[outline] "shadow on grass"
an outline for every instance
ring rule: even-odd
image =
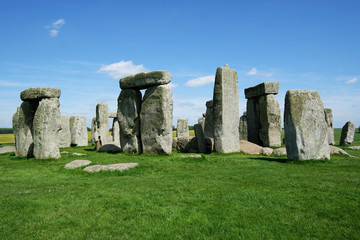
[[[288,159],[280,158],[263,157],[262,157],[249,157],[250,159],[259,160],[274,162],[287,163],[292,161],[288,161]]]
[[[331,160],[314,160],[316,159],[310,160],[289,160],[285,158],[280,158],[262,157],[250,157],[250,159],[259,160],[267,161],[272,162],[286,163],[297,164],[318,164],[331,163]]]
[[[83,149],[86,151],[95,151],[97,150],[92,148],[90,149]]]

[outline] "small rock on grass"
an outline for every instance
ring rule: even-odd
[[[72,155],[81,156],[85,156],[87,154],[79,153],[72,153]]]
[[[202,155],[196,154],[192,155],[181,155],[180,158],[202,158]]]
[[[138,166],[138,163],[118,163],[118,164],[100,165],[94,165],[86,167],[83,171],[90,172],[99,172],[103,170],[108,171],[122,171],[126,170],[130,168],[134,168],[134,167]]]
[[[65,165],[65,168],[70,169],[74,169],[79,167],[86,166],[92,163],[91,161],[87,160],[75,160]]]
[[[351,146],[347,148],[355,150],[360,150],[360,146]]]

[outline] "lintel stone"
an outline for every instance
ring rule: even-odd
[[[29,88],[25,90],[20,93],[20,97],[22,101],[40,101],[45,98],[59,98],[61,94],[61,90],[57,88],[49,87],[35,87],[33,88]]]
[[[155,71],[144,73],[144,72],[129,76],[120,79],[120,88],[123,89],[137,89],[139,90],[148,88],[152,86],[159,85],[164,85],[170,83],[172,77],[170,73],[166,71],[162,70],[160,71]]]
[[[279,83],[278,81],[275,81],[271,82],[264,82],[260,84],[253,87],[247,88],[243,91],[245,91],[245,98],[247,99],[256,97],[264,95],[273,94],[278,94],[279,90]]]

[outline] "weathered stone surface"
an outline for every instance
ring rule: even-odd
[[[187,118],[185,119],[178,119],[177,122],[177,127],[176,136],[179,138],[184,138],[184,137],[188,138],[189,136],[189,129],[188,124],[188,120]]]
[[[170,73],[166,71],[154,71],[150,72],[144,73],[139,73],[135,75],[128,76],[121,79],[120,80],[120,88],[123,89],[144,89],[157,85],[164,85],[170,83],[172,77]]]
[[[245,94],[245,97],[248,99],[260,96],[271,94],[277,94],[279,90],[279,82],[277,81],[273,81],[275,82],[264,82],[260,84],[253,87],[247,88],[244,90]]]
[[[147,89],[144,96],[140,114],[141,124],[141,136],[143,147],[143,152],[153,154],[170,154],[172,147],[172,130],[173,108],[172,92],[170,86],[166,85],[158,85],[160,86],[151,87]]]
[[[96,143],[97,140],[98,142],[98,137],[97,128],[96,117],[94,117],[93,119],[92,117],[91,132],[91,143],[95,145]]]
[[[35,158],[40,159],[57,159],[61,157],[59,150],[59,133],[61,126],[60,117],[61,117],[59,108],[60,104],[58,98],[44,98],[40,103],[37,109],[34,117],[33,126],[34,132],[33,136],[34,144],[34,154]]]
[[[87,160],[75,160],[71,162],[67,164],[66,164],[64,168],[69,169],[73,169],[81,167],[86,166],[92,163],[91,161]]]
[[[117,112],[109,112],[108,115],[109,118],[117,118]]]
[[[40,101],[45,98],[59,98],[61,94],[61,90],[57,88],[49,87],[33,87],[35,88],[30,88],[25,90],[21,92],[20,96],[21,100],[26,101]]]
[[[353,122],[349,121],[343,126],[341,133],[340,144],[341,146],[350,145],[351,145],[354,139],[355,131],[355,126]]]
[[[257,144],[261,144],[260,141],[259,135],[260,123],[260,111],[259,102],[257,98],[252,98],[247,100],[247,109],[246,113],[247,125],[248,141]]]
[[[132,153],[142,153],[142,147],[140,129],[140,112],[142,99],[142,95],[140,91],[131,89],[122,90],[118,98],[118,109],[117,114],[120,127],[120,142],[123,152]]]
[[[286,156],[287,154],[286,149],[287,148],[284,147],[280,148],[274,149],[273,154],[279,156]]]
[[[262,146],[267,147],[281,147],[281,116],[279,104],[274,95],[270,94],[259,97],[260,124],[259,135],[260,141]]]
[[[113,144],[104,144],[106,145],[102,145],[99,149],[98,152],[116,153],[118,153],[122,152],[121,148],[120,148],[117,146]]]
[[[185,137],[179,138],[175,137],[177,138],[173,138],[172,143],[172,148],[175,152],[176,151],[186,152],[186,148],[188,145],[191,139],[193,139],[193,137]]]
[[[24,101],[19,108],[18,106],[16,113],[13,116],[12,123],[13,121],[13,127],[15,139],[15,146],[16,150],[15,155],[19,157],[29,157],[27,158],[33,157],[33,146],[34,148],[33,139],[33,121],[35,113],[38,107],[38,102],[34,102]]]
[[[241,147],[240,152],[241,152],[245,154],[256,154],[254,155],[260,154],[260,153],[263,148],[263,147],[258,145],[245,140],[240,140],[240,143]]]
[[[97,130],[98,136],[100,136],[101,141],[103,145],[110,143],[111,143],[111,138],[109,134],[109,120],[108,115],[109,117],[108,110],[108,104],[101,102],[96,105],[96,116]]]
[[[86,118],[83,116],[71,116],[70,119],[70,123],[71,141],[71,145],[76,146],[87,146],[88,144],[88,138],[86,122]]]
[[[324,110],[325,116],[325,120],[327,124],[328,128],[328,142],[330,145],[334,145],[335,143],[334,136],[333,119],[332,110],[328,108],[325,108]]]
[[[206,107],[207,107],[205,116],[204,133],[205,137],[214,138],[214,123],[213,106],[213,100],[210,100],[206,102]]]
[[[268,156],[272,154],[273,154],[274,149],[273,151],[273,149],[268,147],[265,147],[260,150],[260,154],[262,154]]]
[[[110,171],[123,171],[138,166],[138,164],[136,163],[118,163],[118,164],[100,165],[94,165],[86,167],[83,171],[90,172]]]
[[[119,122],[117,117],[115,118],[113,118],[112,129],[112,143],[115,145],[120,147],[120,127]]]
[[[239,137],[239,105],[238,82],[237,72],[233,69],[230,69],[227,65],[224,67],[218,67],[216,73],[214,90],[213,99],[213,107],[214,121],[214,130],[215,150],[220,153],[240,152]]]
[[[240,116],[239,123],[239,140],[246,140],[247,142],[248,138],[248,134],[247,119],[246,113],[245,111],[241,117]]]
[[[340,148],[334,146],[330,146],[330,153],[333,154],[341,154],[350,156],[347,152]]]
[[[205,118],[203,117],[199,118],[198,119],[198,124],[200,124],[204,132],[205,126]]]
[[[360,146],[351,146],[347,148],[350,148],[348,149],[360,150]]]
[[[327,134],[327,125],[325,121],[325,117],[323,104],[317,91],[295,90],[290,90],[286,92],[285,103],[284,124],[285,134],[285,141],[288,160],[295,160],[326,159],[330,159],[330,152]]]
[[[59,140],[59,146],[60,148],[69,147],[71,146],[71,138],[70,127],[70,123],[68,117],[65,115],[61,115],[60,119],[60,123]]]
[[[198,145],[198,149],[199,153],[206,153],[206,148],[205,137],[204,135],[202,126],[199,124],[195,124],[194,127],[195,136],[197,140]]]

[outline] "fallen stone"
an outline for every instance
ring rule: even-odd
[[[244,90],[245,94],[245,98],[248,99],[260,96],[271,94],[277,94],[279,90],[279,82],[277,81],[273,81],[275,82],[264,82],[260,84],[253,87],[247,88]]]
[[[65,165],[65,168],[68,169],[73,169],[78,168],[84,166],[86,166],[92,163],[91,161],[87,160],[75,160]]]
[[[177,126],[176,137],[181,138],[185,138],[183,137],[188,138],[189,136],[189,132],[188,119],[186,118],[184,119],[178,119],[177,122]]]
[[[90,172],[110,171],[123,171],[138,166],[138,164],[136,163],[118,163],[118,164],[100,165],[95,165],[89,166],[83,169],[83,171]]]
[[[263,148],[263,147],[258,145],[245,140],[240,140],[240,147],[241,145],[240,152],[241,152],[245,154],[252,154],[256,155],[260,154],[260,153]]]
[[[139,73],[135,75],[128,76],[121,79],[120,80],[120,88],[123,89],[138,89],[136,90],[144,89],[157,85],[164,85],[170,83],[172,77],[170,73],[166,71],[154,71],[150,72],[144,73]]]
[[[121,148],[120,148],[117,146],[113,144],[107,144],[102,146],[101,146],[98,151],[99,152],[115,153],[119,153],[122,152]]]
[[[281,156],[285,156],[287,155],[286,150],[286,148],[284,147],[280,148],[278,148],[273,150],[273,155]]]
[[[202,158],[202,155],[201,155],[195,154],[197,155],[181,155],[180,158]]]
[[[262,154],[268,156],[274,153],[272,152],[275,151],[271,148],[265,147],[260,150],[260,154]]]
[[[40,101],[45,98],[59,98],[61,94],[61,90],[57,88],[49,87],[36,87],[34,88],[30,88],[25,90],[20,93],[20,97],[22,101]]]
[[[180,138],[173,138],[172,143],[172,148],[175,152],[176,151],[186,152],[186,146],[189,144],[190,140],[194,137],[182,137]]]
[[[355,131],[355,126],[353,122],[349,121],[343,126],[341,133],[340,144],[340,146],[351,145],[354,139]]]
[[[340,148],[330,145],[330,153],[333,154],[341,154],[350,156],[347,152]]]
[[[360,146],[351,146],[347,148],[355,150],[360,150]]]

